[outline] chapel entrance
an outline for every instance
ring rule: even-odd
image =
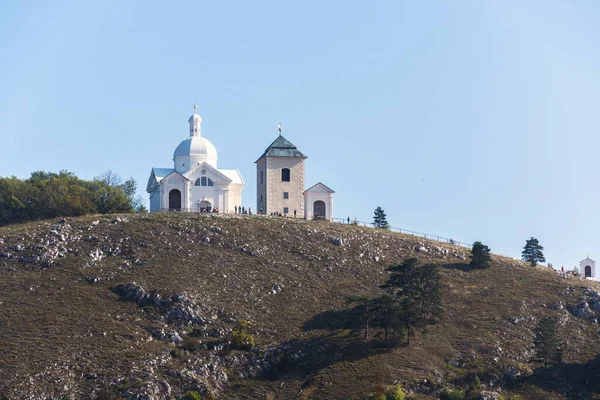
[[[589,266],[585,266],[585,278],[592,277],[591,268],[591,266],[587,265]]]
[[[326,206],[324,202],[320,200],[314,202],[313,207],[313,218],[316,219],[325,219],[326,217]]]
[[[211,212],[212,210],[212,203],[206,200],[201,200],[203,201],[198,201],[197,206],[198,204],[198,212]]]
[[[181,211],[181,193],[178,189],[174,189],[169,192],[169,211]]]

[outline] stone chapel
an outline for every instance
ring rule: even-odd
[[[307,157],[294,145],[282,135],[282,128],[279,124],[279,136],[267,148],[255,163],[257,170],[257,212],[268,215],[276,213],[286,216],[309,219],[321,219],[331,221],[333,217],[333,201],[334,191],[320,182],[305,190],[305,161]]]
[[[195,112],[198,107],[194,106],[194,113],[189,119],[189,136],[182,141],[176,148],[173,154],[173,168],[152,168],[147,188],[150,198],[150,212],[169,211],[206,212],[234,212],[235,206],[242,204],[242,190],[245,184],[239,170],[221,169],[217,167],[218,154],[215,146],[206,138],[202,136],[201,130],[202,118]]]

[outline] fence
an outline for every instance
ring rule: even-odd
[[[457,241],[451,238],[447,238],[437,235],[413,231],[411,230],[393,227],[389,227],[388,230],[394,232],[412,235],[412,236],[421,237],[425,239],[430,239],[438,241],[470,248],[471,248],[473,244]],[[352,220],[340,218],[333,218],[333,222],[345,224],[362,226],[367,227],[373,227],[373,223],[366,222],[362,221]]]

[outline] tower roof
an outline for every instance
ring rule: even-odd
[[[296,148],[297,147],[280,134],[265,151],[259,159],[265,157],[285,157],[308,158]]]

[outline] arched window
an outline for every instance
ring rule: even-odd
[[[201,177],[196,180],[194,184],[196,186],[214,186],[214,185],[213,181],[209,178],[205,177]]]
[[[290,169],[288,168],[283,168],[282,171],[282,181],[286,182],[290,182],[291,178]]]

